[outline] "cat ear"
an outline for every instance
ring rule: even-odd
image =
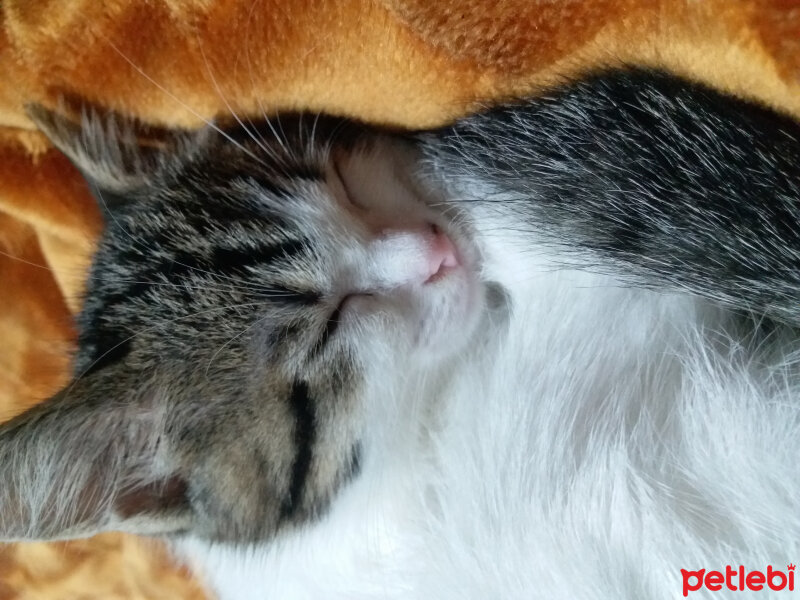
[[[186,484],[173,461],[163,433],[166,426],[164,406],[154,394],[135,392],[127,398],[108,397],[113,389],[119,389],[104,371],[77,381],[53,398],[0,427],[0,540],[62,539],[87,536],[108,530],[147,534],[161,534],[186,530],[190,527],[191,517]]]
[[[210,126],[195,131],[185,130],[170,130],[146,126],[133,119],[108,112],[102,113],[98,110],[83,108],[78,119],[74,120],[37,104],[28,104],[26,108],[28,115],[57,148],[63,152],[82,172],[98,196],[118,198],[124,198],[151,185],[204,147],[209,137]]]

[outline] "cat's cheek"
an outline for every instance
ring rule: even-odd
[[[485,305],[483,286],[466,269],[460,269],[437,281],[421,286],[410,286],[396,289],[387,294],[353,295],[348,297],[342,308],[340,329],[371,362],[379,361],[381,357],[394,364],[399,360],[420,359],[426,363],[447,357],[461,350],[475,332]]]
[[[412,298],[403,297],[362,294],[348,296],[340,315],[340,329],[358,351],[371,363],[382,357],[391,362],[395,361],[397,352],[406,352],[410,349],[409,324],[413,315],[419,312],[412,307]]]

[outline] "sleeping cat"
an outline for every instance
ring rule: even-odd
[[[138,132],[112,118],[86,117],[80,126],[36,106],[30,112],[42,129],[82,169],[108,215],[84,299],[74,381],[58,395],[0,428],[0,539],[74,538],[110,529],[165,536],[223,598],[676,598],[686,587],[680,570],[783,567],[800,559],[800,435],[797,290],[800,277],[800,125],[786,117],[659,72],[630,68],[603,72],[530,100],[503,105],[435,131],[401,134],[331,117],[302,115],[197,132]]]

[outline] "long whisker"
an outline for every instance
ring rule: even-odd
[[[246,63],[252,91],[256,89],[250,52],[250,36],[252,21],[255,12],[255,8],[259,5],[259,0],[254,0],[251,4],[245,26],[245,37],[243,47],[239,52],[243,51]],[[255,131],[264,147],[269,146],[258,128],[253,125],[252,119],[248,116],[248,122],[253,126]],[[259,111],[263,118],[265,111],[259,94],[254,94],[255,99],[259,107]],[[237,53],[236,63],[238,66],[239,55]]]
[[[214,360],[227,346],[240,337],[249,331],[256,326],[261,324],[267,317],[263,316],[247,327],[239,333],[233,336],[218,349],[210,358],[207,364],[205,371],[205,376],[207,377],[211,366]]]
[[[277,298],[292,297],[296,294],[276,292],[268,287],[258,288],[245,288],[231,284],[225,285],[211,285],[201,282],[192,283],[185,281],[179,283],[171,282],[148,281],[119,279],[114,278],[113,282],[135,285],[144,285],[160,287],[166,287],[184,290],[212,291],[221,292],[237,292],[259,298]]]
[[[260,96],[256,95],[256,100],[263,118],[283,152],[282,157],[273,152],[273,156],[279,162],[284,162],[286,157],[291,156],[291,153],[285,142],[285,136],[281,137],[273,125],[272,120],[266,113],[265,109],[261,101]],[[256,4],[257,0],[251,4],[245,33],[245,56],[248,67],[248,75],[250,79],[251,85],[255,90],[255,81],[253,75],[252,61],[250,54],[250,25]],[[263,136],[259,133],[259,138],[260,136],[265,146],[270,147],[270,144],[264,140]],[[276,10],[286,10],[279,3]]]
[[[138,331],[116,344],[94,360],[82,373],[75,377],[74,381],[65,392],[65,396],[68,396],[70,392],[78,381],[84,377],[92,368],[106,356],[121,346],[141,335],[160,328],[161,324],[144,328]],[[257,306],[263,306],[263,303],[246,303],[244,304],[219,306],[185,315],[172,320],[169,325],[190,318],[216,311]]]
[[[41,269],[47,270],[52,272],[53,271],[52,267],[32,262],[4,251],[0,250],[0,255],[25,264]]]
[[[203,59],[207,74],[209,76],[217,94],[225,105],[228,111],[234,118],[240,126],[256,144],[260,148],[266,152],[270,152],[256,137],[253,133],[244,123],[239,117],[223,93],[215,76],[212,71],[211,66],[206,55],[201,41],[199,35],[195,31],[195,37],[198,48]]]
[[[275,119],[277,123],[280,130],[280,134],[279,140],[288,140],[280,118],[280,112],[276,111],[275,115]],[[286,153],[291,157],[296,159],[297,158],[292,151],[292,149],[287,146],[282,144]],[[276,136],[278,135],[276,132]]]
[[[163,281],[148,281],[132,279],[120,279],[114,278],[113,282],[140,285],[146,285],[187,289],[194,289],[204,291],[210,290],[222,292],[235,291],[247,294],[252,294],[262,298],[285,297],[293,295],[276,293],[268,287],[255,284],[245,286],[233,281],[214,284],[206,281],[200,281],[192,282],[185,280],[179,283]],[[56,272],[52,267],[32,262],[0,250],[0,255],[33,267],[51,272]],[[85,279],[89,280],[102,281],[105,280],[96,274],[89,273]]]
[[[256,87],[253,73],[253,67],[250,52],[250,37],[251,25],[254,12],[259,0],[255,0],[251,5],[245,27],[244,54],[251,86],[254,91]],[[258,128],[254,127],[263,148],[278,162],[280,162],[280,158],[276,150],[270,146]],[[265,109],[259,94],[255,94],[255,99],[258,105],[260,113],[264,121],[268,121]],[[252,126],[252,120],[248,120]]]
[[[151,83],[160,91],[179,104],[184,108],[237,147],[254,159],[260,161],[258,157],[239,143],[231,136],[222,129],[196,111],[190,106],[184,102],[150,76],[140,67],[129,58],[108,38],[103,38],[119,56],[128,63],[134,70]]]

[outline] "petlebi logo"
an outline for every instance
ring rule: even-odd
[[[736,568],[727,564],[724,571],[700,569],[695,571],[681,570],[683,585],[683,596],[687,597],[690,593],[704,588],[710,591],[718,591],[722,590],[739,591],[749,590],[756,591],[766,590],[779,591],[785,590],[794,591],[794,580],[795,564],[788,564],[785,572],[768,565],[765,571],[756,570],[748,571],[742,564]]]

